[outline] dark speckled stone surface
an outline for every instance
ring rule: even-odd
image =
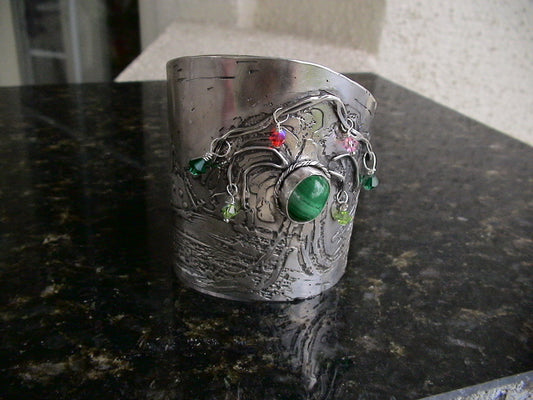
[[[374,93],[379,105],[373,128],[374,146],[379,158],[380,188],[363,194],[356,219],[348,270],[340,284],[323,296],[294,304],[240,303],[215,299],[185,289],[173,279],[171,268],[166,92],[164,82],[11,88],[0,88],[0,399],[280,399],[415,399],[526,371],[532,369],[533,293],[532,149],[455,112],[373,75],[359,75],[354,77]]]

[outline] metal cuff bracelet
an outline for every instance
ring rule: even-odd
[[[176,273],[184,283],[202,292],[229,299],[284,301],[311,297],[333,286],[344,274],[353,220],[360,188],[371,189],[377,186],[376,157],[371,145],[369,127],[376,105],[374,98],[366,89],[342,75],[319,65],[290,60],[247,56],[197,56],[173,59],[167,63],[170,132],[172,141],[172,202],[175,213],[174,251]]]

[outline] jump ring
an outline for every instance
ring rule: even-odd
[[[231,143],[228,141],[224,139],[224,144],[226,144],[227,148],[225,152],[221,154],[217,153],[213,151],[214,149],[218,144],[219,140],[221,140],[222,139],[218,138],[214,140],[213,141],[211,145],[211,154],[213,154],[215,156],[220,158],[224,158],[230,153],[231,149]]]
[[[337,201],[340,205],[345,204],[348,202],[348,195],[346,191],[344,190],[340,191],[339,191],[336,196]]]
[[[282,121],[280,121],[278,120],[279,114],[278,116],[278,111],[283,110],[281,107],[277,109],[276,109],[273,114],[272,116],[274,121],[278,128],[279,129],[282,123],[286,122],[289,118],[289,117],[288,113]]]
[[[366,170],[372,172],[370,173],[374,173],[376,170],[376,160],[375,153],[371,151],[368,151],[363,157],[363,164]],[[372,162],[372,167],[370,168],[367,163],[367,156],[369,157]]]
[[[238,191],[238,188],[236,184],[232,183],[231,183],[227,185],[226,189],[228,194],[233,198],[237,195]]]

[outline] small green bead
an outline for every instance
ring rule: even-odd
[[[211,165],[209,161],[207,161],[203,158],[196,158],[198,159],[193,159],[189,161],[189,172],[193,175],[197,176],[201,174],[204,174]]]
[[[371,190],[378,186],[379,185],[379,181],[377,177],[378,176],[372,175],[368,176],[366,176],[362,177],[362,182],[363,188],[367,190]]]
[[[325,177],[318,175],[311,175],[301,181],[295,188],[289,198],[287,210],[290,218],[295,221],[300,222],[307,222],[313,220],[321,213],[329,198],[330,188],[329,182]]]
[[[240,211],[240,207],[239,204],[235,203],[227,203],[222,209],[222,215],[225,222],[229,222],[229,220],[234,218]]]
[[[334,212],[333,213],[333,218],[341,225],[346,225],[352,222],[353,221],[353,217],[348,211],[344,210],[338,210]]]

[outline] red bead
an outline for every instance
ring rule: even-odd
[[[284,129],[280,128],[279,130],[275,128],[274,128],[271,133],[270,137],[269,138],[271,142],[272,146],[277,148],[281,146],[282,146],[285,141],[286,137],[286,132]]]

